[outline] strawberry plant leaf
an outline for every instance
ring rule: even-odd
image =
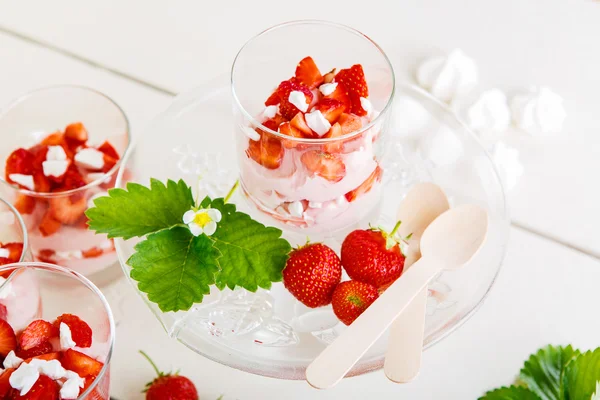
[[[514,386],[504,387],[487,392],[484,396],[479,398],[479,400],[541,400],[539,396],[533,392],[526,388]]]
[[[589,351],[572,360],[566,367],[562,379],[564,389],[563,394],[564,400],[589,400],[597,391],[597,384],[600,379],[600,347],[593,351]]]
[[[203,296],[210,292],[210,285],[215,284],[215,275],[219,269],[217,260],[220,255],[220,251],[213,246],[213,241],[205,235],[193,236],[187,227],[176,227],[148,235],[146,239],[135,246],[136,252],[128,259],[127,264],[132,267],[131,278],[137,281],[139,290],[147,294],[150,301],[156,303],[163,312],[171,311],[188,310],[193,304],[202,302]]]
[[[219,290],[228,287],[232,289],[238,285],[254,293],[259,287],[269,289],[272,282],[278,282],[282,280],[282,271],[285,266],[291,247],[289,243],[281,237],[282,231],[276,228],[266,226],[252,219],[249,215],[237,211],[235,204],[225,203],[223,198],[212,200],[211,207],[219,210],[222,214],[222,219],[216,231],[211,237],[214,241],[214,245],[222,255],[218,260],[221,270],[217,277],[216,283]]]
[[[519,380],[523,383],[543,400],[562,400],[561,378],[566,366],[569,362],[580,354],[578,350],[574,349],[570,345],[566,347],[550,345],[541,349],[536,353],[531,355],[524,365],[520,372]]]
[[[191,189],[183,180],[177,182],[168,180],[166,185],[158,180],[152,178],[149,188],[136,183],[127,183],[127,190],[117,188],[109,190],[108,195],[94,200],[95,207],[88,209],[86,215],[89,219],[88,224],[90,229],[100,233],[107,233],[109,238],[119,237],[126,240],[135,237],[141,237],[145,235],[175,226],[182,223],[182,215],[195,205]]]

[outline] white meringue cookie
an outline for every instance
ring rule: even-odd
[[[515,126],[525,132],[535,136],[560,133],[562,130],[566,114],[563,103],[563,98],[559,95],[546,87],[532,88],[526,93],[519,94],[513,97],[510,106]]]
[[[469,92],[478,83],[478,69],[474,60],[467,56],[460,49],[456,49],[446,56],[437,56],[426,60],[419,66],[416,77],[419,84],[424,88],[430,91],[436,98],[447,103],[452,103],[453,100]]]
[[[476,101],[468,108],[466,118],[470,127],[484,137],[496,137],[507,130],[511,122],[511,115],[506,95],[500,89],[491,89],[482,93]]]

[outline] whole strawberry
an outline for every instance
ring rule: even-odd
[[[342,245],[341,252],[341,261],[346,271],[351,279],[371,284],[378,288],[384,288],[393,282],[402,274],[405,258],[400,249],[398,242],[392,238],[399,225],[398,223],[393,231],[389,234],[379,229],[360,230],[356,230],[350,233],[345,239]]]
[[[336,288],[333,295],[332,302],[333,311],[340,321],[347,325],[349,325],[377,299],[379,295],[377,288],[367,283],[352,280],[340,283]]]
[[[313,308],[326,305],[330,303],[335,288],[341,279],[341,262],[338,256],[332,249],[325,245],[320,243],[308,244],[292,251],[283,271],[283,281],[284,285],[294,297],[307,306]]]
[[[150,363],[158,375],[156,379],[146,385],[146,400],[200,400],[196,389],[193,383],[187,378],[176,374],[165,374],[161,372],[147,354],[141,351],[140,352]]]

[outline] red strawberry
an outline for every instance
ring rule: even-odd
[[[362,117],[368,113],[361,106],[360,97],[368,97],[368,88],[362,66],[357,64],[348,69],[344,69],[338,72],[335,77],[335,81],[343,85],[347,90],[352,106],[351,112]]]
[[[39,193],[46,193],[51,192],[52,184],[49,178],[44,175],[43,171],[40,170],[33,173],[34,183],[34,190]],[[52,179],[57,182],[64,179],[64,174],[61,178],[57,179]]]
[[[57,132],[50,134],[41,141],[38,145],[47,146],[55,146],[59,145],[63,147],[67,156],[67,158],[72,160],[74,156],[73,150],[68,144],[63,133],[61,132]]]
[[[25,363],[29,363],[31,360],[36,359],[44,360],[48,361],[55,360],[60,360],[61,356],[61,352],[50,352],[28,358],[25,358],[24,361]]]
[[[44,145],[37,145],[30,148],[29,151],[33,154],[34,158],[33,165],[34,170],[38,171],[42,171],[43,167],[42,164],[47,158],[47,154],[50,146]]]
[[[23,243],[19,243],[13,242],[11,243],[7,243],[1,246],[3,248],[9,250],[9,254],[8,259],[12,262],[16,262],[20,261],[22,255],[23,249]]]
[[[35,158],[33,154],[29,151],[23,148],[19,148],[10,154],[6,161],[5,172],[5,176],[7,181],[11,183],[16,183],[9,179],[9,175],[14,174],[32,175],[34,171],[34,162]]]
[[[13,262],[7,258],[3,257],[0,257],[0,266],[8,264],[10,264]],[[1,275],[3,276],[5,273],[5,272]]]
[[[46,341],[36,346],[27,350],[24,350],[20,348],[15,352],[17,356],[23,359],[37,358],[39,357],[53,352],[53,345],[48,341]]]
[[[58,330],[53,325],[46,321],[42,320],[36,320],[31,322],[19,336],[19,347],[23,350],[28,350],[38,346],[48,341],[53,338],[58,336]]]
[[[97,376],[101,371],[104,365],[103,363],[92,358],[82,353],[72,349],[67,349],[62,355],[61,361],[62,365],[65,369],[75,371],[82,377],[93,376]]]
[[[39,224],[38,228],[41,233],[44,237],[50,236],[57,232],[61,227],[62,223],[56,220],[53,216],[49,209],[47,210]]]
[[[12,351],[16,350],[17,346],[17,341],[16,336],[14,331],[10,325],[6,320],[2,319],[0,321],[0,357],[4,358]]]
[[[337,182],[344,178],[346,171],[345,165],[339,157],[333,154],[315,150],[304,152],[301,157],[301,161],[312,175],[320,176],[331,182]]]
[[[4,304],[0,304],[0,319],[3,320],[7,321],[8,311],[5,305]]]
[[[308,138],[314,138],[318,137],[315,134],[307,124],[303,113],[299,112],[294,117],[290,122],[291,126],[301,132],[303,137]]]
[[[249,146],[246,151],[246,155],[267,169],[277,169],[281,165],[284,154],[284,149],[281,140],[268,133],[255,130],[260,134],[261,138],[259,141],[249,140]]]
[[[88,324],[75,315],[69,314],[64,314],[59,316],[54,323],[55,328],[59,330],[61,322],[67,324],[71,331],[72,338],[78,347],[87,348],[91,346],[92,342],[92,331]]]
[[[290,80],[282,82],[279,86],[276,91],[278,94],[280,100],[279,105],[279,110],[281,115],[288,120],[291,120],[300,110],[295,106],[289,102],[289,96],[292,91],[299,91],[304,94],[307,106],[312,102],[313,95],[310,89],[306,86],[298,82],[294,79],[290,79]]]
[[[86,250],[83,250],[82,253],[83,258],[94,258],[99,257],[104,254],[104,250],[100,248],[94,246]]]
[[[350,233],[345,239],[342,245],[341,252],[342,263],[346,271],[351,279],[370,284],[378,288],[384,287],[392,283],[402,274],[405,258],[400,249],[398,242],[392,239],[399,224],[398,224],[390,234],[378,229],[360,230],[356,230]]]
[[[327,120],[331,123],[335,123],[345,110],[345,105],[338,100],[332,98],[324,97],[315,105],[313,109],[319,110]]]
[[[77,168],[73,163],[71,165],[65,174],[63,182],[61,187],[61,191],[66,191],[76,189],[84,186],[87,184],[86,182]]]
[[[16,199],[13,205],[21,214],[30,214],[34,211],[36,204],[36,199],[33,197],[21,194],[19,194]]]
[[[334,92],[324,97],[336,100],[345,105],[344,112],[351,112],[352,105],[348,91],[344,85],[340,83],[338,83]]]
[[[334,138],[341,137],[343,134],[342,129],[339,123],[335,123],[330,129],[322,138]],[[326,144],[323,148],[326,152],[331,153],[339,153],[343,146],[343,141],[335,141]]]
[[[322,84],[324,79],[315,63],[313,59],[309,56],[301,60],[296,67],[295,76],[298,81],[311,89],[315,88]]]
[[[102,145],[98,147],[98,150],[105,154],[106,155],[116,160],[120,159],[120,155],[119,154],[113,146],[107,141],[105,141]]]
[[[363,194],[369,192],[375,183],[380,181],[383,173],[383,171],[378,165],[371,175],[358,187],[345,194],[345,198],[350,202],[354,201],[357,198]]]
[[[9,381],[10,377],[15,370],[14,368],[9,368],[0,373],[0,399],[10,399],[13,397],[7,397],[13,390],[11,385]]]
[[[351,114],[344,113],[339,117],[338,122],[341,126],[342,130],[342,134],[345,135],[356,131],[362,128],[362,123],[361,118]]]
[[[74,195],[70,196],[64,196],[53,198],[49,200],[49,212],[52,218],[63,224],[70,225],[75,224],[84,214],[87,209],[87,203],[86,198],[80,195]]]
[[[280,133],[296,138],[303,138],[302,132],[296,129],[291,126],[290,122],[286,122],[281,124],[278,129]],[[295,148],[298,144],[292,140],[283,140],[283,146],[288,149]]]
[[[279,104],[281,100],[279,94],[276,89],[269,97],[265,102],[265,106],[270,106]]]
[[[76,122],[78,123],[73,123],[69,125],[65,128],[64,136],[67,141],[74,144],[77,146],[87,142],[88,138],[88,133],[85,127],[81,122]]]
[[[333,250],[324,244],[318,243],[313,244],[308,244],[292,251],[283,271],[283,281],[284,285],[293,296],[308,307],[314,308],[329,304],[334,290],[341,278],[341,263],[339,258]]]
[[[59,395],[60,387],[58,382],[49,377],[45,375],[40,375],[38,379],[30,390],[23,396],[17,395],[11,399],[18,400],[59,400]]]
[[[177,374],[166,374],[160,371],[146,353],[139,351],[150,363],[158,376],[154,380],[146,385],[146,400],[198,400],[199,398],[196,388],[192,382],[187,378]]]
[[[377,288],[367,283],[352,280],[340,283],[336,288],[333,294],[332,302],[333,310],[338,319],[346,325],[350,325],[361,314],[378,298],[379,294]]]
[[[54,256],[56,255],[56,251],[52,249],[40,249],[39,251],[38,249],[38,254],[36,255],[36,259],[42,262],[51,263],[55,263],[56,260],[55,260]]]

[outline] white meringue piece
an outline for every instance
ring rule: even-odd
[[[326,83],[322,84],[319,88],[320,92],[325,96],[327,96],[331,94],[336,90],[338,84],[337,82],[333,82],[331,83]]]
[[[464,150],[461,142],[453,131],[446,126],[442,126],[434,133],[426,138],[420,145],[424,157],[432,162],[437,166],[443,166],[451,164],[457,161],[463,154]]]
[[[38,369],[35,365],[25,364],[27,363],[22,363],[12,374],[9,379],[9,382],[12,388],[19,390],[21,396],[25,396],[31,389],[40,376]]]
[[[60,340],[60,344],[61,350],[67,350],[72,348],[76,346],[76,344],[73,339],[71,330],[69,326],[63,322],[61,322],[59,328]]]
[[[243,133],[250,139],[254,141],[259,141],[261,138],[260,134],[255,130],[247,126],[244,126],[242,129]]]
[[[291,91],[288,97],[288,101],[302,112],[306,112],[308,108],[309,104],[306,101],[306,97],[304,93],[300,91]]]
[[[486,137],[495,136],[500,133],[504,133],[510,125],[511,121],[511,115],[506,95],[500,90],[494,88],[481,93],[480,97],[467,109],[467,121],[470,127],[481,135]]]
[[[0,292],[0,300],[2,300],[16,295],[13,289],[12,282],[6,283],[7,279],[2,277],[0,277],[0,287],[2,287],[2,290]],[[8,258],[9,253],[8,250],[4,249],[0,249],[0,258],[3,257]],[[8,252],[6,253],[2,252],[4,251]]]
[[[48,149],[46,156],[46,161],[63,161],[67,160],[67,156],[65,151],[63,147],[59,145],[55,145],[53,146],[49,146]]]
[[[15,352],[11,350],[6,357],[3,363],[3,365],[5,369],[12,368],[18,368],[24,360],[16,356]]]
[[[432,116],[423,105],[411,97],[406,95],[401,95],[394,101],[394,117],[395,121],[394,126],[396,129],[391,132],[394,134],[405,137],[419,137],[423,134],[423,130],[434,121]]]
[[[320,136],[322,136],[330,130],[331,126],[330,122],[327,120],[319,110],[315,110],[310,113],[306,114],[305,115],[306,122],[309,127]]]
[[[18,184],[25,187],[26,188],[31,191],[33,191],[35,186],[34,181],[34,179],[32,175],[17,174],[9,174],[9,179]]]
[[[525,169],[519,159],[519,152],[517,149],[508,147],[503,142],[498,142],[494,147],[492,153],[492,158],[500,175],[501,180],[507,191],[509,191],[514,188],[517,184]]]
[[[446,56],[438,56],[425,60],[418,68],[416,77],[419,84],[424,88],[428,90],[437,98],[445,102],[450,103],[456,98],[468,93],[478,82],[478,69],[474,60],[467,56],[460,49],[456,49]]]
[[[278,111],[278,107],[277,105],[273,105],[271,106],[267,106],[263,112],[263,117],[264,117],[268,119],[274,118]]]
[[[533,87],[526,93],[519,94],[513,97],[510,106],[515,126],[525,132],[535,136],[547,134],[556,134],[561,132],[567,115],[563,103],[563,98],[552,90],[546,87],[541,87],[537,88]]]
[[[364,111],[366,111],[369,117],[372,112],[372,104],[369,99],[362,97],[360,97],[360,99],[361,107],[362,107]]]
[[[300,218],[303,216],[304,209],[303,204],[299,201],[295,201],[288,205],[289,214],[295,217]]]

